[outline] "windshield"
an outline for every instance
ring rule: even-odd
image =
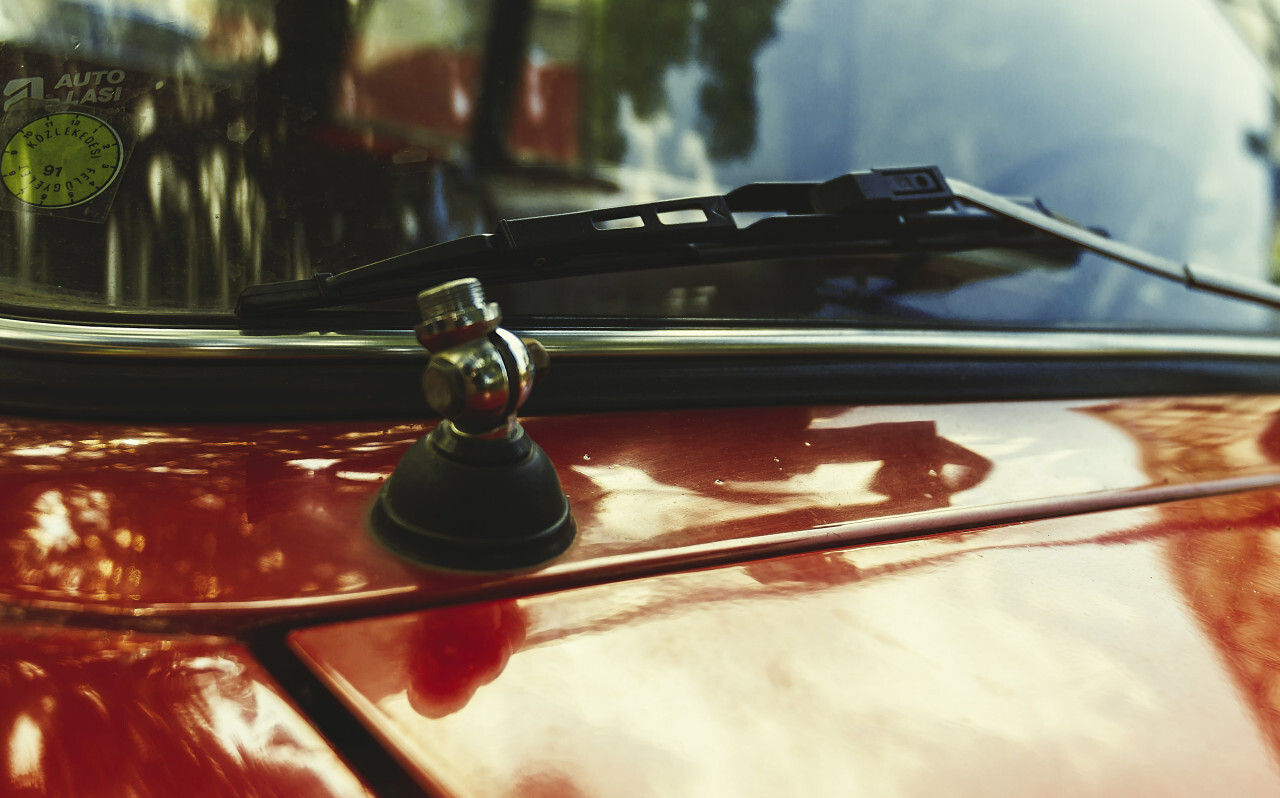
[[[423,246],[493,229],[499,219],[723,192],[752,181],[819,180],[874,166],[935,163],[948,175],[1001,194],[1037,197],[1051,210],[1159,255],[1254,278],[1270,279],[1275,234],[1274,100],[1270,73],[1213,2],[1042,3],[812,0],[545,0],[497,3],[468,0],[8,0],[0,11],[0,141],[0,299],[13,313],[111,314],[227,315],[245,286],[345,270]],[[492,292],[510,316],[574,319],[814,320],[826,323],[988,325],[1270,332],[1278,326],[1274,312],[1162,283],[1098,256],[1001,248],[960,252],[801,256],[519,283]]]

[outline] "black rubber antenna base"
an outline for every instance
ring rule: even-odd
[[[496,440],[468,438],[451,431],[447,421],[413,444],[383,486],[371,511],[371,524],[375,536],[396,553],[428,566],[471,571],[496,571],[522,569],[544,563],[568,549],[577,531],[554,466],[544,452],[515,424],[515,435]]]

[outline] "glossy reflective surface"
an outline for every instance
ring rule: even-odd
[[[1122,795],[1259,795],[1280,792],[1280,739],[1273,679],[1280,652],[1274,621],[1280,562],[1274,551],[1280,492],[1269,490],[824,552],[295,632],[293,644],[365,721],[395,747],[422,781],[449,795]]]
[[[126,795],[137,796],[364,796],[369,792],[291,704],[267,674],[238,643],[216,638],[170,637],[6,624],[0,633],[0,794],[19,796]]]
[[[665,0],[655,3],[543,0],[506,7],[468,0],[8,0],[0,26],[0,140],[23,129],[14,115],[76,110],[120,127],[131,151],[114,183],[115,201],[54,208],[0,195],[0,270],[11,304],[67,311],[158,308],[227,311],[244,285],[351,268],[399,252],[491,228],[498,218],[716,192],[753,180],[816,180],[879,164],[936,163],[948,174],[1006,194],[1042,196],[1051,208],[1160,254],[1266,277],[1275,202],[1268,157],[1275,126],[1268,77],[1213,4],[1115,0],[1102,7],[1061,1],[1020,8],[986,0],[958,9],[940,0],[913,0],[889,13],[877,3],[840,0]],[[1269,316],[1151,283],[1096,259],[1050,266],[1015,256],[995,279],[950,281],[964,265],[912,258],[905,268],[867,273],[866,265],[800,278],[792,261],[775,270],[759,263],[724,274],[600,281],[519,291],[529,313],[558,314],[567,293],[576,312],[691,316],[950,319],[964,322],[1269,331]],[[22,175],[64,189],[58,164]],[[741,292],[757,300],[744,315]]]
[[[372,497],[401,454],[425,429],[419,425],[321,424],[279,429],[263,425],[137,426],[8,419],[0,427],[0,598],[23,606],[172,616],[184,623],[233,624],[256,613],[333,611],[345,605],[412,606],[466,596],[509,595],[709,562],[704,557],[741,557],[827,546],[876,535],[912,535],[924,531],[1193,494],[1224,480],[1246,480],[1234,488],[1278,482],[1277,399],[1262,398],[1197,400],[1135,400],[1123,402],[726,410],[535,418],[525,424],[556,464],[579,526],[579,539],[559,561],[523,574],[483,575],[429,571],[402,562],[379,547],[366,531],[365,512]]]

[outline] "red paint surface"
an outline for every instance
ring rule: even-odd
[[[423,571],[381,550],[364,529],[367,503],[423,425],[133,425],[9,419],[0,422],[0,597],[10,618],[57,609],[120,614],[115,626],[163,621],[176,628],[324,618],[454,603],[447,608],[321,627],[296,634],[296,647],[424,782],[457,794],[536,795],[914,793],[1058,793],[1245,794],[1280,789],[1277,777],[1280,557],[1272,553],[1280,490],[1239,493],[987,529],[982,518],[1068,512],[1280,481],[1280,398],[1250,397],[1190,400],[698,411],[534,418],[525,425],[557,464],[579,522],[580,538],[562,560],[529,572],[491,576]],[[8,786],[40,794],[92,794],[91,784],[135,786],[140,794],[309,794],[363,790],[241,646],[230,639],[32,627],[0,627],[1,727],[9,733]],[[913,536],[946,527],[977,530],[850,548],[858,534]],[[813,550],[766,560],[767,552]]]
[[[362,54],[357,46],[350,65],[340,77],[338,111],[341,116],[361,122],[376,121],[413,131],[448,136],[456,140],[465,140],[469,135],[483,63],[475,51],[422,49],[396,55],[373,66],[358,66],[376,54]]]
[[[1259,795],[1280,792],[1280,703],[1276,665],[1280,660],[1280,491],[1264,491],[1014,525],[668,575],[500,602],[446,608],[300,631],[291,639],[307,661],[401,757],[424,785],[454,796],[827,795]],[[1153,456],[1153,468],[1174,465]]]
[[[359,45],[340,78],[336,112],[340,118],[355,123],[383,125],[382,135],[400,136],[410,140],[443,136],[452,141],[465,141],[470,137],[484,65],[479,54],[468,50],[420,49],[377,58]],[[559,63],[525,63],[512,107],[507,144],[518,155],[575,166],[579,161],[579,132],[580,78],[575,65]]]
[[[280,692],[274,682],[240,645],[225,639],[202,637],[166,637],[124,632],[111,633],[24,625],[0,627],[0,776],[0,794],[18,796],[327,796],[368,795],[368,791]]]
[[[33,607],[167,615],[227,624],[253,613],[326,612],[343,605],[392,608],[474,596],[506,595],[681,567],[701,557],[761,556],[761,552],[832,545],[852,522],[859,534],[896,534],[987,523],[973,511],[1041,501],[1039,512],[1083,509],[1108,496],[1139,502],[1148,490],[1189,491],[1208,480],[1242,478],[1276,480],[1274,421],[1280,402],[1272,397],[1231,399],[849,408],[773,409],[624,414],[530,419],[525,425],[556,463],[578,520],[579,539],[563,558],[538,570],[510,576],[435,572],[404,563],[379,547],[366,532],[364,513],[372,497],[407,446],[425,430],[421,425],[315,424],[294,428],[242,425],[133,425],[8,419],[0,422],[0,601]],[[735,541],[774,548],[732,549]]]
[[[536,64],[526,61],[521,78],[521,89],[516,95],[507,143],[513,153],[523,157],[575,166],[581,162],[579,142],[581,79],[576,65],[559,63]]]

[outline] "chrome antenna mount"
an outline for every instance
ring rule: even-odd
[[[469,278],[445,283],[419,293],[418,302],[423,320],[415,329],[420,343],[433,355],[421,379],[428,404],[443,417],[435,429],[412,445],[381,490],[372,513],[373,532],[395,552],[425,564],[466,570],[489,571],[531,567],[559,555],[570,545],[577,530],[553,464],[517,421],[517,411],[531,393],[536,371],[547,368],[547,353],[535,342],[527,343],[503,328],[498,304],[486,302],[480,282]]]

